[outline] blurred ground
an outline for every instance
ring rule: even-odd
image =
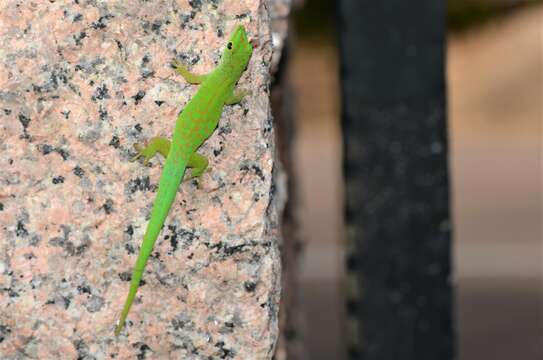
[[[543,359],[543,350],[541,271],[542,250],[541,245],[541,135],[542,75],[541,68],[543,7],[528,8],[487,24],[483,27],[449,39],[448,67],[453,201],[456,302],[459,360],[481,359],[506,360],[515,358],[530,360]]]
[[[331,44],[311,42],[298,44],[292,60],[291,77],[296,97],[297,138],[295,142],[295,156],[297,160],[298,184],[302,206],[301,223],[306,244],[302,261],[300,278],[301,290],[301,300],[306,317],[306,326],[303,330],[307,345],[308,359],[341,359],[343,331],[342,327],[343,303],[341,296],[343,275],[341,250],[343,234],[343,200],[340,127],[339,126],[339,86],[337,76],[337,66],[336,49]]]
[[[541,133],[542,75],[541,68],[543,7],[539,6],[486,22],[484,26],[450,37],[448,51],[448,72],[452,199],[454,222],[454,253],[456,297],[456,324],[458,336],[458,360],[543,359],[541,269]],[[303,207],[302,224],[307,244],[302,264],[301,285],[303,308],[306,314],[305,335],[308,346],[308,359],[343,359],[342,299],[340,295],[343,277],[342,262],[342,228],[341,145],[340,140],[336,49],[330,44],[312,41],[297,43],[292,62],[291,77],[297,99],[298,136],[296,144],[297,174]]]

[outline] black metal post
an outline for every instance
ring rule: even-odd
[[[444,1],[428,0],[413,1],[397,0],[366,1],[362,0],[340,0],[339,5],[339,29],[342,97],[342,118],[344,141],[344,165],[346,180],[346,211],[349,248],[347,269],[354,274],[348,308],[355,330],[350,352],[350,359],[381,360],[445,360],[453,358],[452,302],[450,255],[451,242],[450,229],[444,60],[446,18]]]

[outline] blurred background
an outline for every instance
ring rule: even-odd
[[[542,60],[543,5],[540,1],[502,0],[448,0],[447,87],[451,197],[453,224],[454,309],[457,359],[465,360],[480,359],[542,359],[543,325],[541,264],[542,254],[541,170]],[[304,313],[301,332],[308,359],[341,359],[345,357],[344,264],[343,190],[337,47],[334,25],[336,5],[334,0],[306,0],[294,14],[294,28],[288,73],[296,99],[295,173],[300,203],[300,216],[304,245],[299,283],[301,308]]]

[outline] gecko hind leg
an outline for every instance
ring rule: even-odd
[[[167,138],[161,137],[152,137],[149,142],[148,145],[143,148],[138,144],[134,144],[134,149],[138,152],[137,155],[132,158],[131,161],[134,161],[143,156],[144,158],[144,166],[159,152],[165,159],[167,157],[170,149],[171,143]]]
[[[188,162],[187,167],[191,168],[191,176],[186,178],[185,181],[201,177],[207,168],[208,166],[208,161],[206,157],[197,153],[193,153],[190,157]]]

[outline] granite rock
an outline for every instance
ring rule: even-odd
[[[280,287],[279,218],[282,202],[274,198],[275,147],[269,97],[272,44],[267,0],[98,1],[6,1],[0,3],[0,216],[0,354],[3,359],[39,358],[44,359],[166,358],[191,359],[271,359],[276,341]],[[219,61],[223,44],[231,29],[241,22],[259,45],[239,84],[254,93],[240,104],[225,108],[217,132],[199,150],[210,160],[210,167],[199,182],[183,183],[145,271],[142,284],[122,335],[115,339],[113,331],[128,290],[130,276],[146,226],[164,160],[155,157],[148,166],[129,161],[134,154],[133,145],[158,135],[167,136],[172,132],[176,116],[198,88],[188,84],[168,65],[174,57],[185,62],[196,72],[207,72]]]

